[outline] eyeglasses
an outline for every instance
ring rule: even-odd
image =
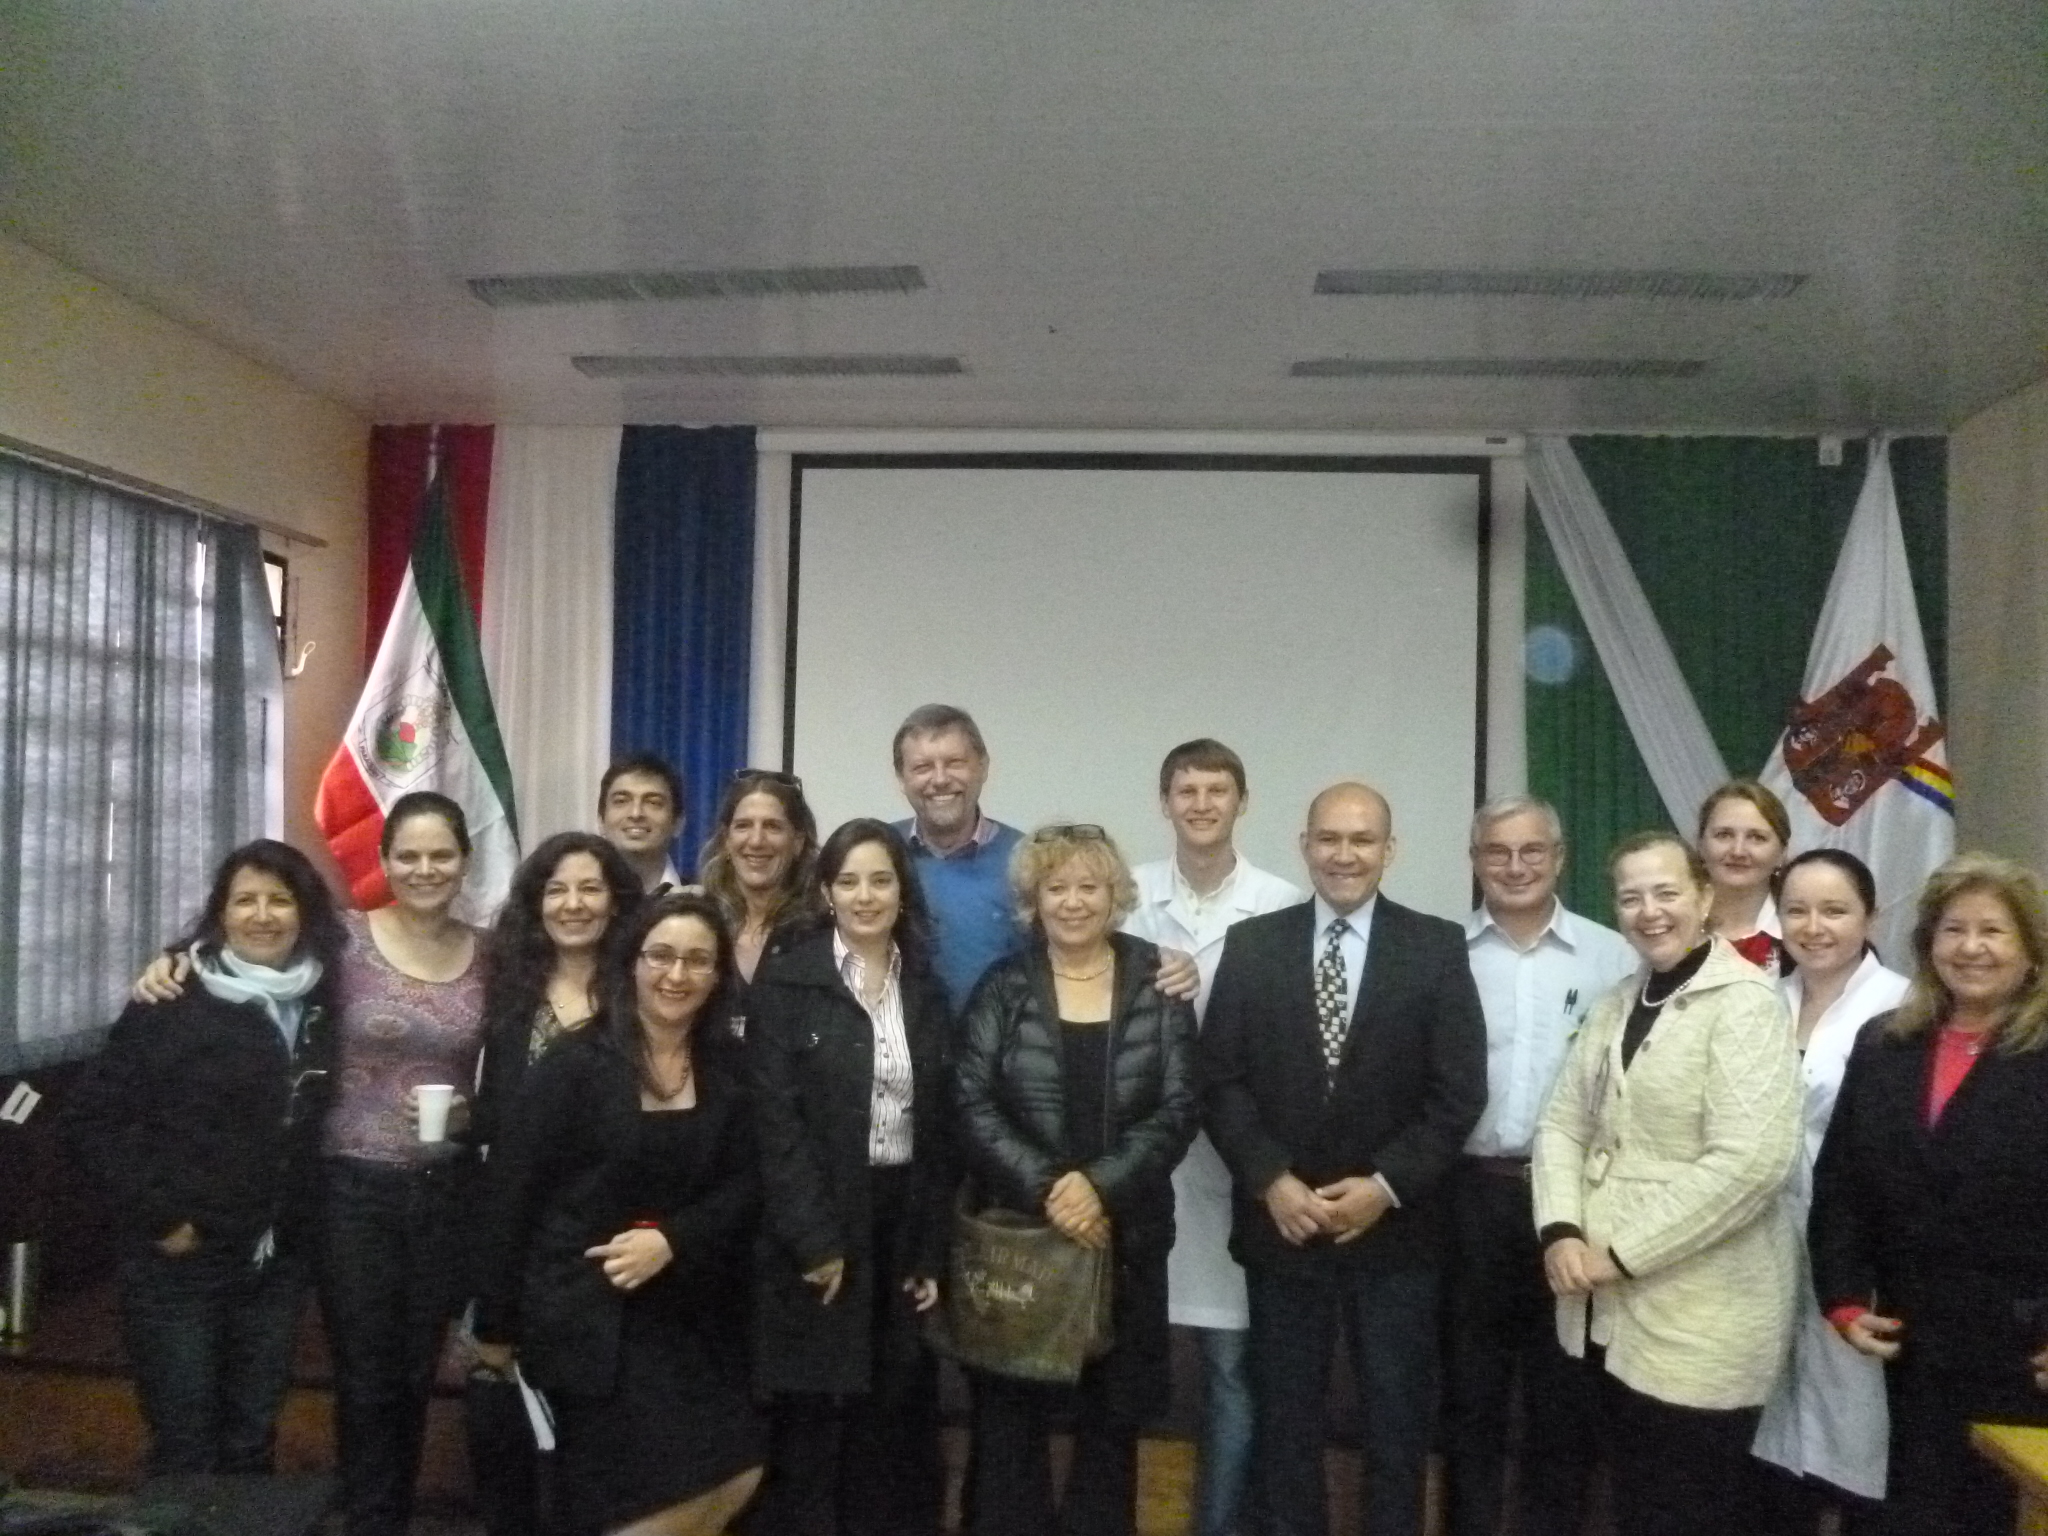
[[[655,974],[671,973],[679,964],[686,975],[701,977],[715,975],[718,969],[718,961],[715,955],[699,952],[681,952],[665,947],[655,947],[640,951],[637,958],[641,967]]]
[[[1108,834],[1102,826],[1095,824],[1062,823],[1043,826],[1032,832],[1031,841],[1040,844],[1067,841],[1089,842],[1108,841]]]
[[[1555,845],[1550,843],[1533,843],[1514,847],[1498,844],[1484,844],[1475,850],[1483,864],[1490,868],[1506,868],[1517,863],[1539,868],[1550,859],[1555,851]]]
[[[735,770],[731,781],[737,783],[764,779],[802,792],[803,782],[800,776],[782,771],[748,767]]]

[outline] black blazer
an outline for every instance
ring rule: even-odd
[[[295,1047],[291,1051],[259,1004],[224,1002],[194,978],[180,997],[161,1004],[128,1004],[69,1107],[64,1123],[74,1152],[112,1196],[123,1248],[137,1252],[191,1221],[203,1245],[250,1251],[267,1228],[285,1250],[305,1242],[317,1205],[318,1134],[329,1103],[335,1046],[332,973],[307,996]]]
[[[2033,1388],[2027,1356],[2048,1344],[2048,1048],[2014,1054],[1991,1049],[1975,1063],[1931,1130],[1925,1119],[1933,1033],[1902,1040],[1884,1034],[1889,1013],[1867,1024],[1850,1058],[1816,1165],[1808,1234],[1815,1289],[1823,1310],[1854,1302],[1903,1319],[1902,1355],[1954,1379],[1975,1413],[1987,1415],[2048,1415],[2048,1394]]]
[[[586,1252],[648,1215],[653,1198],[633,1177],[641,1113],[636,1068],[608,1037],[602,1015],[549,1050],[530,1070],[487,1163],[476,1324],[479,1340],[517,1344],[523,1372],[539,1387],[603,1396],[615,1385],[626,1294],[613,1287]],[[673,1262],[633,1296],[667,1311],[702,1340],[711,1356],[738,1372],[744,1359],[748,1245],[758,1204],[758,1161],[750,1108],[735,1069],[705,1041],[694,1056],[705,1155],[691,1167],[673,1169],[653,1218],[673,1249]]]
[[[1199,1042],[1205,1126],[1234,1177],[1232,1252],[1241,1264],[1315,1273],[1332,1265],[1395,1266],[1432,1263],[1439,1244],[1438,1187],[1484,1108],[1487,1095],[1485,1026],[1460,927],[1379,897],[1373,913],[1364,975],[1334,1085],[1328,1085],[1313,994],[1314,902],[1243,920],[1229,929]],[[1401,1203],[1362,1237],[1342,1246],[1320,1239],[1296,1249],[1282,1240],[1263,1203],[1263,1191],[1285,1170],[1314,1188],[1346,1176],[1380,1174]]]
[[[763,959],[750,989],[746,1051],[766,1198],[756,1247],[755,1380],[763,1392],[865,1393],[871,1389],[876,1285],[898,1294],[903,1280],[941,1275],[950,1231],[951,1167],[947,1098],[949,1020],[943,988],[930,972],[905,968],[901,978],[905,1031],[912,1064],[912,1189],[897,1269],[878,1274],[868,1152],[875,1053],[875,1026],[838,974],[829,926]],[[847,1263],[841,1292],[828,1308],[802,1275],[837,1256]]]

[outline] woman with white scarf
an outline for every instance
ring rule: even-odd
[[[196,982],[170,1003],[128,1005],[72,1104],[66,1125],[76,1154],[108,1189],[117,1223],[123,1332],[150,1435],[149,1474],[271,1472],[274,1428],[289,1382],[295,1334],[310,1283],[318,1124],[325,1109],[333,1047],[331,980],[345,934],[328,890],[306,857],[287,845],[263,838],[236,849],[221,864],[200,918],[174,949],[191,954]]]
[[[1825,1510],[1833,1506],[1851,1536],[1866,1526],[1886,1487],[1888,1421],[1882,1365],[1852,1350],[1822,1314],[1813,1294],[1809,1263],[1802,1286],[1791,1354],[1768,1402],[1752,1450],[1770,1468],[1764,1471],[1756,1517],[1759,1530],[1775,1536],[1815,1536]],[[1794,1020],[1801,1052],[1805,1139],[1783,1197],[1798,1233],[1804,1235],[1812,1200],[1813,1170],[1851,1051],[1866,1022],[1896,1007],[1910,986],[1906,977],[1885,967],[1867,942],[1877,903],[1874,875],[1855,854],[1820,848],[1799,855],[1784,866],[1777,895],[1784,942],[1796,968],[1780,987]]]

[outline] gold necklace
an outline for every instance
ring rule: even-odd
[[[1088,973],[1079,975],[1060,970],[1056,965],[1052,967],[1053,973],[1056,977],[1078,983],[1088,982],[1107,974],[1114,964],[1114,954],[1096,970]]]

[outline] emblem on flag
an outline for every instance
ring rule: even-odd
[[[1888,672],[1896,656],[1881,642],[1846,675],[1815,699],[1799,701],[1790,714],[1783,743],[1783,760],[1797,790],[1830,826],[1841,827],[1887,782],[1897,780],[1919,793],[1930,793],[1930,776],[1947,788],[1946,773],[1925,757],[1946,735],[1942,722],[1921,715],[1907,686]]]
[[[445,682],[430,666],[378,700],[365,714],[369,740],[362,743],[364,762],[378,782],[402,793],[430,771],[447,737],[447,717],[450,705]]]

